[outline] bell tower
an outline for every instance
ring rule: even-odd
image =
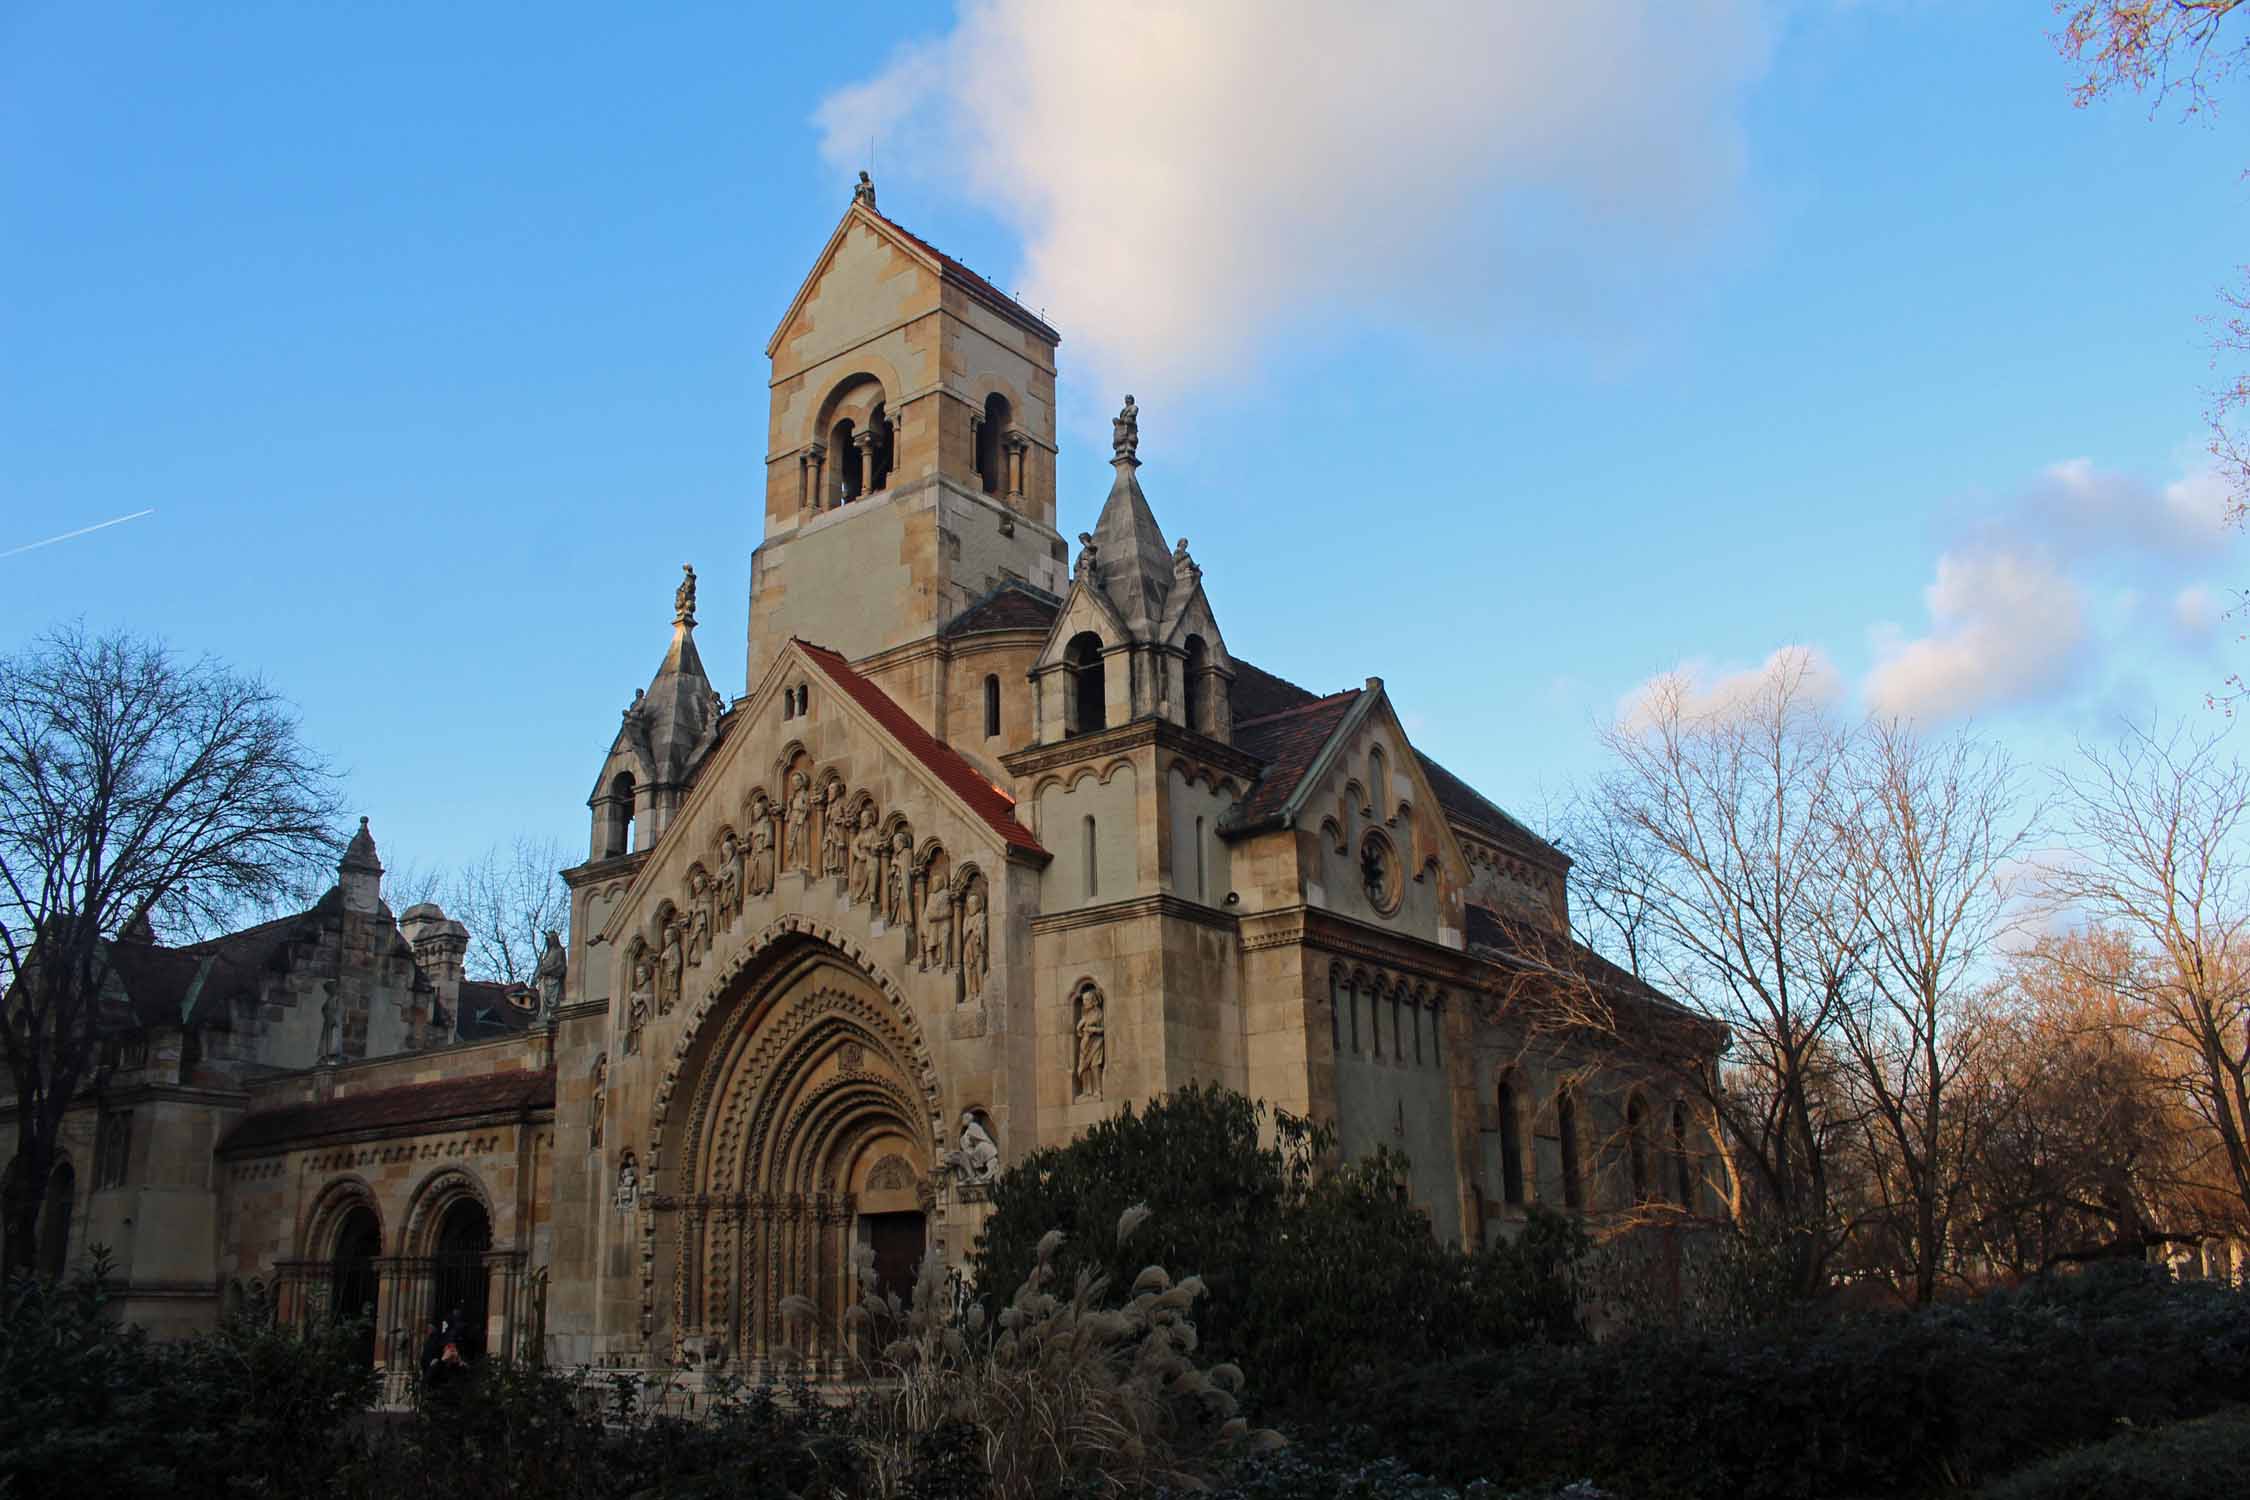
[[[764,534],[752,565],[748,680],[754,687],[777,650],[793,635],[829,647],[854,661],[927,637],[974,599],[1013,579],[1059,594],[1067,581],[1067,548],[1055,529],[1055,331],[989,282],[882,215],[864,172],[850,205],[766,346],[771,368]]]

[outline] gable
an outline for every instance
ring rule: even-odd
[[[912,241],[880,217],[855,205],[842,219],[804,279],[765,349],[778,378],[810,367],[867,337],[937,307],[940,266]]]
[[[1061,609],[1056,615],[1047,640],[1034,664],[1034,672],[1062,663],[1069,642],[1081,633],[1090,632],[1102,638],[1106,649],[1130,643],[1131,635],[1125,622],[1104,594],[1084,578],[1074,581]]]

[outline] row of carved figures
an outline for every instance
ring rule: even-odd
[[[871,797],[862,795],[855,809],[840,778],[818,789],[802,770],[790,773],[786,800],[776,804],[761,788],[748,799],[746,837],[729,828],[721,833],[714,855],[715,873],[699,861],[690,867],[681,902],[660,904],[652,935],[634,939],[628,951],[629,978],[623,1052],[637,1054],[642,1030],[652,1017],[668,1015],[681,1002],[686,971],[703,963],[716,938],[740,918],[747,899],[771,894],[782,871],[833,880],[854,907],[867,907],[874,921],[908,936],[908,953],[921,971],[960,972],[963,1002],[979,999],[989,971],[989,914],[985,880],[972,869],[954,873],[944,847],[934,843],[917,855],[911,828],[896,818],[889,830]]]

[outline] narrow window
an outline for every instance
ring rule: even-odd
[[[1684,1208],[1693,1208],[1693,1189],[1692,1164],[1688,1146],[1688,1131],[1687,1110],[1684,1101],[1675,1101],[1672,1112],[1672,1143],[1676,1180],[1675,1186],[1677,1203]]]
[[[1084,632],[1073,638],[1066,650],[1065,660],[1072,679],[1073,722],[1068,726],[1068,733],[1084,734],[1106,728],[1106,686],[1102,641],[1092,632]]]
[[[629,853],[632,847],[634,804],[637,789],[634,777],[628,772],[619,772],[611,782],[608,807],[604,811],[605,834],[604,857],[614,857]]]
[[[1344,991],[1340,978],[1332,973],[1331,978],[1331,1013],[1332,1047],[1335,1054],[1340,1056],[1343,1050],[1341,1008]]]
[[[1092,814],[1083,818],[1083,835],[1085,855],[1084,886],[1086,899],[1092,901],[1098,894],[1098,860],[1096,823]]]
[[[1378,1060],[1383,1058],[1381,1012],[1382,999],[1379,989],[1370,991],[1369,1020],[1373,1046],[1373,1057]]]
[[[1578,1209],[1584,1205],[1580,1169],[1576,1097],[1567,1085],[1558,1092],[1556,1104],[1558,1140],[1562,1170],[1564,1202],[1567,1208]]]
[[[1442,1046],[1442,1004],[1440,999],[1433,998],[1429,1007],[1431,1031],[1432,1062],[1434,1066],[1443,1067]]]
[[[1350,1015],[1351,1050],[1354,1055],[1358,1055],[1362,1050],[1360,1034],[1360,1016],[1358,1002],[1358,992],[1356,986],[1346,988],[1346,992]]]
[[[1503,1202],[1519,1207],[1524,1201],[1524,1170],[1520,1119],[1516,1094],[1512,1079],[1502,1079],[1498,1089],[1498,1112],[1501,1143]]]
[[[1186,727],[1197,732],[1208,732],[1205,716],[1204,704],[1208,667],[1208,648],[1200,635],[1192,635],[1187,639],[1183,673],[1183,721]]]
[[[976,466],[984,494],[995,495],[1004,493],[1005,433],[1012,420],[1012,408],[1005,397],[995,393],[987,398],[982,422],[977,431]]]
[[[1627,1104],[1627,1131],[1628,1161],[1632,1199],[1635,1204],[1645,1203],[1651,1198],[1651,1170],[1647,1124],[1647,1106],[1642,1098],[1635,1096]]]
[[[862,454],[856,442],[857,432],[853,422],[848,419],[836,423],[831,432],[830,447],[836,478],[835,503],[840,505],[858,498],[862,492]]]
[[[999,735],[1001,724],[1001,707],[1000,684],[997,676],[988,674],[984,679],[983,691],[984,705],[984,734],[988,739]]]
[[[99,1149],[97,1153],[96,1187],[113,1188],[125,1185],[128,1173],[132,1115],[130,1111],[117,1111],[103,1118]]]
[[[892,434],[894,425],[882,404],[878,403],[871,412],[868,430],[871,439],[868,446],[864,479],[865,492],[872,495],[880,492],[887,486],[889,471],[892,466]]]
[[[1206,859],[1205,846],[1205,819],[1199,815],[1195,820],[1194,830],[1195,848],[1195,880],[1196,896],[1199,901],[1207,899]]]
[[[1421,1065],[1423,1061],[1423,1047],[1421,1009],[1418,1001],[1409,1005],[1412,1016],[1413,1056],[1415,1065]]]
[[[1375,748],[1369,751],[1369,783],[1368,793],[1373,817],[1379,821],[1388,820],[1388,793],[1385,762],[1381,749]]]
[[[1391,1014],[1393,1049],[1393,1060],[1403,1063],[1405,1059],[1403,1044],[1402,1015],[1402,1000],[1395,992],[1391,1002]]]

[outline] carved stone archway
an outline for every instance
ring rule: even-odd
[[[897,987],[848,944],[787,918],[744,952],[699,1004],[657,1096],[647,1161],[654,1190],[643,1200],[643,1319],[650,1354],[694,1366],[759,1364],[786,1349],[818,1357],[840,1354],[843,1313],[856,1293],[851,1263],[861,1185],[879,1163],[901,1161],[925,1183],[938,1156],[937,1088],[918,1024]],[[822,1312],[813,1328],[791,1326],[781,1315],[780,1301],[791,1293],[810,1297]],[[667,1105],[684,1097],[686,1120],[669,1151],[662,1142]]]

